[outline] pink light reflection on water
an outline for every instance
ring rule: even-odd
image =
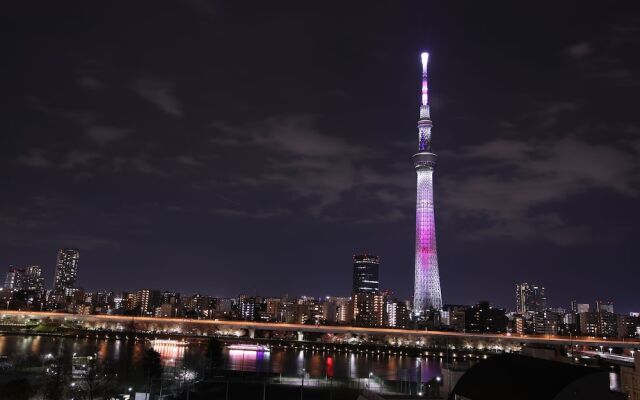
[[[269,359],[270,353],[258,351],[236,350],[228,350],[228,365],[229,369],[241,371],[258,371],[264,370],[263,365],[264,361]]]
[[[175,343],[154,343],[152,347],[156,351],[161,355],[161,361],[164,366],[175,366],[179,362],[183,361],[186,346]]]

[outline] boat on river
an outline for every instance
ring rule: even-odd
[[[187,347],[189,343],[189,342],[183,340],[161,339],[153,339],[149,341],[152,347],[161,346],[166,346]]]
[[[257,352],[270,352],[270,348],[268,346],[255,344],[233,344],[226,347],[230,350],[252,351]]]

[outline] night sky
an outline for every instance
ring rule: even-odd
[[[88,289],[130,290],[147,287],[226,296],[242,293],[268,295],[348,295],[351,287],[351,256],[364,251],[381,257],[381,283],[402,298],[411,298],[413,287],[415,219],[415,175],[411,157],[416,151],[420,78],[419,52],[428,49],[434,151],[440,156],[435,175],[437,241],[444,303],[471,304],[486,298],[496,305],[514,308],[516,281],[546,285],[550,305],[568,306],[569,301],[613,300],[618,311],[640,310],[640,100],[640,10],[630,2],[456,2],[414,1],[324,2],[188,1],[6,2],[1,11],[0,105],[2,109],[0,145],[0,266],[40,264],[51,287],[57,248],[67,246],[81,249],[78,284]]]

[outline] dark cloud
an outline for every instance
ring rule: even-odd
[[[468,167],[459,176],[449,176],[447,180],[440,182],[445,215],[461,218],[470,218],[482,221],[474,228],[469,224],[465,236],[478,240],[490,236],[519,240],[535,238],[548,240],[561,244],[573,243],[596,238],[586,226],[573,226],[556,211],[540,211],[541,206],[565,202],[574,196],[593,190],[604,189],[635,198],[640,194],[638,175],[640,171],[640,154],[630,148],[623,148],[610,145],[588,143],[575,137],[567,137],[552,141],[525,141],[498,139],[478,145],[465,147],[458,155]]]
[[[570,46],[565,49],[564,53],[571,57],[579,59],[588,56],[593,53],[592,45],[588,42],[581,42]]]
[[[308,204],[308,212],[317,217],[332,217],[326,214],[328,208],[339,203],[348,192],[360,187],[377,186],[369,189],[374,194],[379,190],[384,191],[394,187],[406,190],[411,184],[405,179],[399,178],[390,171],[377,171],[370,168],[381,154],[361,146],[349,143],[340,136],[327,134],[321,131],[313,118],[307,115],[289,115],[270,118],[248,127],[222,127],[221,134],[214,139],[212,143],[225,146],[258,146],[266,158],[260,163],[265,167],[260,169],[257,176],[239,178],[237,182],[247,185],[257,186],[270,185],[280,187],[298,197],[306,200]],[[389,210],[390,215],[396,220],[405,214],[399,210]],[[376,196],[379,201],[386,201],[386,196]]]
[[[180,163],[181,164],[196,167],[202,166],[202,163],[196,160],[194,157],[185,155],[180,155],[176,157],[176,161]]]
[[[105,86],[104,85],[100,80],[99,80],[93,77],[87,76],[83,76],[78,79],[78,84],[82,87],[86,89],[99,89]]]
[[[109,126],[97,125],[91,125],[86,128],[86,133],[89,138],[95,142],[100,145],[104,145],[115,140],[122,138],[128,134],[131,130],[117,128]]]
[[[26,155],[19,156],[18,161],[24,165],[29,167],[36,168],[42,168],[51,167],[52,163],[44,156],[44,151],[38,148],[34,148],[29,151]]]
[[[85,166],[97,159],[101,157],[101,155],[97,153],[93,152],[77,151],[72,151],[67,154],[65,159],[61,166],[63,168],[73,168],[77,166]]]
[[[153,164],[151,157],[145,154],[141,154],[133,157],[115,156],[112,162],[113,172],[118,173],[127,173],[134,172],[147,175],[154,175],[158,177],[167,177],[169,174],[162,169]]]
[[[226,208],[219,208],[211,211],[212,214],[215,214],[220,216],[236,218],[263,219],[270,219],[288,215],[290,213],[287,209],[264,210],[245,210]]]
[[[174,95],[174,85],[168,82],[159,80],[150,80],[142,79],[135,82],[133,89],[140,97],[154,105],[165,113],[175,117],[179,117],[183,115],[182,108],[178,100]]]

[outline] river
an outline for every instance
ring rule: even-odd
[[[241,350],[231,350],[225,347],[222,356],[223,369],[239,372],[247,375],[280,374],[284,377],[300,376],[304,370],[309,378],[319,378],[332,377],[338,379],[350,379],[365,378],[370,374],[388,381],[395,381],[400,376],[402,380],[416,380],[418,370],[424,383],[441,375],[442,359],[435,359],[393,355],[376,355],[357,353],[338,352],[296,348],[274,348],[269,352],[260,352]],[[47,359],[54,359],[58,357],[84,356],[95,355],[101,364],[108,365],[125,380],[129,377],[133,378],[141,371],[144,350],[151,346],[150,341],[126,339],[82,338],[50,336],[6,335],[0,337],[0,356],[7,356],[15,365],[43,365]],[[159,352],[165,369],[191,370],[198,376],[203,369],[207,347],[205,341],[195,341],[185,346],[168,343],[155,345],[155,350]]]

